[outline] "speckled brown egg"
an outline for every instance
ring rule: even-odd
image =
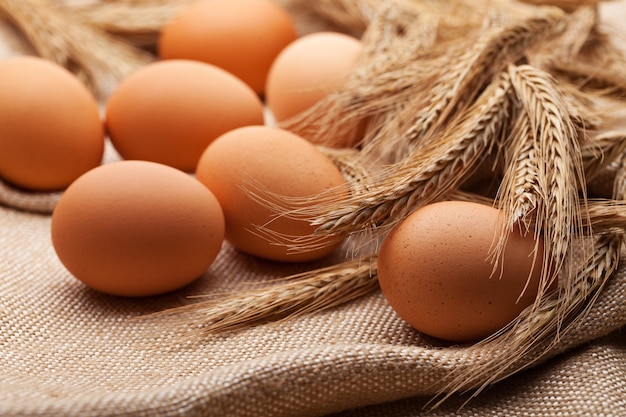
[[[121,161],[100,166],[86,173],[71,184],[62,196],[52,215],[51,232],[53,246],[60,260],[70,273],[89,287],[108,294],[123,296],[146,296],[160,294],[177,289],[197,279],[208,269],[220,251],[224,236],[224,219],[219,203],[210,191],[190,175],[165,165],[144,161]]]
[[[122,81],[109,98],[106,108],[106,127],[112,143],[124,159],[136,159],[162,163],[187,172],[194,171],[200,155],[212,140],[231,129],[248,125],[264,123],[264,112],[262,103],[253,90],[233,75],[215,66],[199,62],[184,60],[169,60],[150,64],[138,70]]]
[[[59,65],[38,57],[19,56],[0,60],[0,178],[19,187],[36,191],[62,190],[78,177],[101,163],[104,150],[104,130],[97,102],[89,90],[71,73]]]
[[[313,245],[293,251],[294,243],[301,243],[313,234],[315,227],[305,220],[280,215],[286,210],[305,207],[319,201],[319,194],[326,193],[326,198],[340,199],[347,197],[348,193],[344,178],[333,162],[308,141],[285,130],[266,126],[248,126],[230,131],[216,139],[203,153],[196,172],[198,180],[204,184],[215,194],[223,209],[226,222],[226,239],[239,250],[266,259],[291,262],[312,260],[327,256],[342,243],[343,237],[327,237],[316,239]],[[284,197],[295,197],[310,198],[309,202],[304,205],[271,199],[272,194]],[[279,202],[283,209],[272,209],[251,197],[251,190],[268,201]]]
[[[517,317],[523,309],[532,304],[537,295],[543,256],[543,241],[535,240],[532,230],[525,235],[517,228],[510,233],[501,263],[494,274],[494,266],[490,259],[492,245],[502,217],[498,209],[478,203],[447,201],[428,205],[414,212],[395,228],[384,240],[379,252],[378,267],[379,281],[383,293],[391,306],[404,320],[421,332],[445,340],[457,342],[470,342],[479,340],[495,332]]]

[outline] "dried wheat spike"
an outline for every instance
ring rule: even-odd
[[[591,200],[587,206],[586,211],[589,223],[585,222],[585,227],[597,234],[600,233],[605,234],[611,232],[617,232],[626,233],[626,201],[622,200]]]
[[[534,221],[530,216],[537,207],[541,197],[539,168],[541,164],[531,131],[530,121],[526,113],[518,115],[516,123],[510,135],[510,141],[505,144],[505,172],[498,193],[499,208],[508,214],[508,221],[504,223],[507,230],[516,224],[523,224],[527,230]]]
[[[544,235],[546,264],[544,269],[550,267],[554,274],[559,273],[571,254],[572,243],[577,237],[573,233],[583,230],[578,206],[585,201],[585,181],[578,132],[568,112],[560,91],[549,74],[529,65],[516,66],[510,65],[509,70],[512,84],[523,111],[527,115],[536,156],[538,181],[536,185],[538,194],[541,198],[537,201],[536,214],[537,235]],[[507,213],[509,207],[502,207]],[[507,239],[501,236],[501,241]]]
[[[368,179],[371,175],[369,169],[364,165],[359,162],[359,154],[358,150],[350,148],[330,148],[319,146],[318,149],[328,157],[340,171],[346,180],[350,187],[350,194],[354,197],[363,195],[369,191],[368,184]]]
[[[107,96],[116,83],[132,72],[154,59],[151,55],[130,46],[74,18],[72,14],[56,6],[48,0],[0,0],[0,11],[18,26],[40,55],[70,69],[80,78],[101,98]]]
[[[537,45],[536,51],[529,59],[529,63],[540,68],[545,69],[549,68],[553,63],[560,61],[571,61],[577,57],[596,29],[599,20],[597,7],[582,6],[566,18],[564,31],[558,36],[552,39],[547,42]]]
[[[510,115],[510,105],[511,85],[507,74],[502,74],[485,91],[463,117],[459,118],[444,132],[417,150],[409,157],[398,163],[389,166],[385,171],[375,175],[371,182],[371,192],[343,202],[315,205],[299,214],[319,227],[318,231],[323,234],[350,233],[369,228],[391,227],[401,220],[412,211],[447,194],[458,186],[465,176],[474,169],[486,152],[493,146]]]
[[[246,291],[162,311],[146,317],[169,318],[169,323],[175,326],[188,327],[200,335],[228,332],[249,328],[259,324],[284,321],[302,315],[317,313],[346,303],[373,292],[379,288],[376,271],[376,256],[367,256],[324,268],[313,270],[283,278],[266,287]]]
[[[527,50],[538,42],[555,35],[563,29],[566,15],[556,9],[540,9],[535,15],[503,27],[497,27],[489,29],[477,39],[472,39],[464,45],[466,52],[460,55],[451,54],[446,69],[429,92],[425,102],[420,101],[415,103],[418,110],[414,116],[407,119],[411,121],[408,130],[402,133],[403,141],[412,142],[427,136],[448,123],[455,112],[463,108],[464,103],[472,103],[475,97],[492,79],[494,75],[505,68],[508,63],[515,62],[524,55]]]

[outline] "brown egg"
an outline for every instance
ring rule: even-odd
[[[259,94],[263,93],[266,79],[270,66],[277,55],[282,49],[296,38],[296,30],[292,19],[284,9],[272,0],[202,0],[191,3],[184,11],[163,28],[158,45],[159,56],[163,59],[192,59],[212,64],[225,69],[244,81]]]
[[[106,127],[112,143],[123,158],[145,160],[161,163],[189,172],[194,171],[200,156],[209,143],[223,133],[240,126],[264,123],[263,105],[257,95],[243,82],[220,68],[204,63],[182,60],[171,60],[150,64],[132,74],[120,83],[108,100],[106,110]]]
[[[181,287],[200,277],[212,263],[220,251],[224,236],[224,219],[219,203],[209,190],[188,174],[165,165],[143,161],[121,161],[100,166],[81,176],[65,191],[53,212],[51,226],[52,243],[61,262],[75,277],[91,288],[108,294],[124,296],[146,296],[164,293]]]
[[[71,73],[64,68],[42,58],[19,56],[0,61],[0,161],[0,177],[6,181],[22,188],[39,191],[62,190],[81,175],[101,163],[104,150],[104,132],[97,102],[87,88]]]
[[[282,216],[251,198],[250,193],[252,180],[268,191],[282,196],[297,197],[314,197],[323,192],[332,192],[332,198],[345,198],[348,193],[344,178],[334,164],[311,143],[289,132],[276,128],[264,126],[251,126],[233,130],[216,139],[201,156],[196,173],[198,180],[205,184],[216,196],[223,208],[226,222],[226,239],[241,251],[263,258],[280,261],[305,261],[320,258],[330,253],[340,245],[342,238],[324,238],[316,242],[317,246],[300,251],[289,250],[292,240],[310,237],[316,229],[306,221]],[[264,226],[269,230],[273,240],[260,236],[258,226]],[[296,204],[288,204],[284,207],[295,208]]]
[[[450,201],[430,204],[414,212],[401,223],[385,238],[380,250],[378,262],[379,281],[382,291],[392,308],[406,321],[419,331],[438,338],[456,342],[472,342],[486,337],[500,329],[518,316],[523,309],[532,304],[536,297],[540,278],[543,250],[543,241],[535,241],[532,231],[524,236],[518,228],[510,233],[501,264],[493,276],[494,266],[489,259],[501,212],[497,208],[475,203]],[[525,287],[530,276],[529,286]]]
[[[333,32],[318,32],[303,36],[290,44],[279,54],[273,63],[267,79],[266,90],[266,103],[276,121],[280,123],[297,115],[308,109],[331,93],[338,90],[346,82],[347,78],[363,48],[361,43],[358,39],[344,34]],[[342,147],[348,147],[361,138],[362,132],[358,130],[354,132],[343,132],[340,136],[329,141],[333,146]],[[310,136],[305,129],[299,130],[289,127],[293,132],[306,138]]]

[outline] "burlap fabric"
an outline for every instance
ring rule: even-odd
[[[241,255],[225,244],[219,258],[200,280],[174,293],[143,299],[122,299],[93,292],[74,279],[59,263],[51,244],[49,211],[59,195],[22,193],[3,184],[0,193],[0,416],[117,416],[121,415],[170,416],[434,416],[626,416],[626,266],[622,263],[592,309],[550,352],[549,356],[470,399],[468,395],[455,395],[434,411],[429,408],[429,401],[450,368],[469,368],[495,352],[469,347],[442,346],[413,330],[397,317],[379,292],[331,310],[274,325],[264,325],[228,335],[215,335],[199,339],[186,336],[185,329],[168,326],[166,321],[134,319],[141,316],[192,302],[190,295],[237,290],[276,277],[321,265],[281,265]]]

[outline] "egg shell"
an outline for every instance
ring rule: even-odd
[[[532,231],[525,235],[517,228],[510,232],[501,263],[494,272],[494,266],[489,257],[502,216],[498,209],[478,203],[447,201],[428,205],[412,213],[385,238],[380,249],[378,261],[378,276],[382,291],[392,308],[406,321],[419,331],[438,338],[455,342],[472,342],[491,335],[513,320],[536,299],[541,273],[544,246],[541,238],[535,240]]]
[[[163,59],[192,59],[215,65],[224,69],[241,79],[259,94],[263,93],[268,71],[277,54],[297,36],[295,25],[287,11],[274,1],[268,0],[201,0],[192,3],[163,28],[158,44],[158,54]]]
[[[264,123],[264,113],[263,104],[255,93],[243,82],[231,74],[217,67],[208,64],[186,60],[170,60],[150,64],[140,69],[121,82],[109,97],[106,108],[106,127],[112,143],[123,158],[131,160],[145,160],[165,164],[187,172],[193,172],[200,156],[209,143],[223,133],[241,126]]]
[[[277,216],[278,212],[270,209],[251,198],[252,182],[256,182],[271,193],[292,197],[316,197],[319,193],[326,192],[330,198],[345,198],[348,194],[345,180],[336,166],[311,143],[300,137],[282,129],[266,126],[248,126],[230,131],[215,140],[202,155],[196,173],[198,180],[212,190],[223,208],[226,222],[226,239],[241,251],[270,260],[291,262],[306,261],[321,258],[331,253],[341,244],[343,237],[325,237],[316,242],[320,245],[304,251],[290,251],[291,239],[283,236],[290,236],[294,239],[311,236],[316,228],[306,221],[282,216]],[[272,241],[258,235],[257,226],[264,225],[275,234]],[[297,205],[289,203],[284,206],[291,209]]]
[[[334,32],[316,32],[301,37],[290,44],[276,57],[270,69],[266,85],[266,104],[279,124],[309,109],[315,104],[343,86],[363,49],[361,41],[346,34]],[[331,145],[338,147],[350,147],[362,137],[362,129],[357,128],[352,132],[344,132],[328,141]],[[306,138],[313,136],[308,132],[307,127],[299,125],[297,129],[290,126],[289,129],[295,133]]]
[[[75,181],[62,195],[52,215],[51,232],[53,246],[62,264],[78,279],[91,288],[109,294],[123,296],[149,296],[172,291],[190,283],[202,275],[217,257],[224,239],[224,218],[218,201],[208,189],[188,174],[165,165],[143,161],[121,161],[100,166],[88,172]]]
[[[18,56],[0,61],[0,155],[0,178],[21,188],[37,191],[47,191],[62,190],[78,177],[101,163],[104,150],[104,132],[98,104],[89,90],[71,73],[59,65],[38,57]]]
[[[302,36],[283,49],[273,62],[267,80],[266,101],[275,118],[279,122],[294,116],[309,108],[314,104],[342,86],[363,48],[359,40],[351,36],[335,32],[317,32]]]

